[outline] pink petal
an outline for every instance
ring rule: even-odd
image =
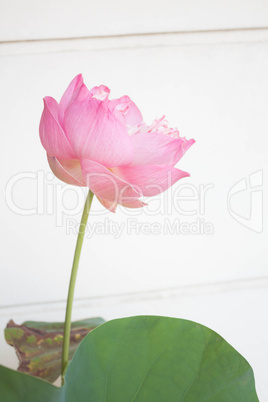
[[[48,154],[47,155],[48,161],[51,169],[57,178],[68,184],[79,186],[85,186],[85,181],[84,181],[79,160],[68,160],[58,159],[55,157]]]
[[[126,96],[121,97],[121,98],[109,101],[109,108],[113,111],[115,110],[120,112],[121,115],[124,120],[125,124],[129,126],[136,126],[142,123],[143,119],[142,115],[140,111],[134,102],[127,96]]]
[[[59,108],[58,112],[59,120],[60,123],[63,127],[64,118],[64,114],[68,106],[71,102],[75,100],[80,101],[84,100],[90,95],[88,90],[83,81],[83,79],[82,74],[79,74],[73,79],[67,88],[62,97],[59,104]]]
[[[140,195],[130,184],[118,177],[114,174],[108,169],[102,165],[96,162],[84,158],[81,162],[81,166],[83,174],[86,184],[96,196],[107,201],[114,203],[118,203],[122,204],[126,203],[131,202],[138,199]]]
[[[105,102],[92,98],[82,102],[74,102],[70,105],[65,114],[65,131],[70,142],[78,157],[82,159],[84,158],[96,161],[105,166],[119,166],[128,164],[131,162],[133,154],[133,148],[131,140],[127,133],[126,128],[111,112],[107,107]]]
[[[49,97],[44,97],[44,109],[41,118],[39,129],[40,138],[43,146],[49,154],[61,158],[69,158],[74,159],[75,155],[73,150],[65,134],[58,121],[58,104],[53,98]]]
[[[131,165],[167,165],[174,166],[195,141],[190,139],[189,141],[184,138],[180,138],[176,139],[160,134],[154,133],[144,133],[140,134],[137,134],[130,136],[133,143],[134,151],[133,161],[132,159]]]
[[[110,89],[107,87],[103,85],[99,86],[96,86],[90,90],[90,95],[91,93],[93,97],[99,100],[105,101],[104,100],[108,99],[108,97],[110,93]]]
[[[124,201],[121,205],[127,208],[140,208],[146,206],[147,204],[137,199],[135,199],[128,201]],[[105,208],[114,213],[116,212],[116,210],[118,203],[105,200],[98,197],[97,197],[99,201]]]
[[[97,197],[99,201],[105,208],[114,213],[116,212],[116,209],[118,204],[115,202],[105,200],[101,198]]]
[[[119,177],[123,180],[131,184],[138,192],[144,196],[153,196],[163,192],[170,187],[181,178],[189,176],[189,173],[182,171],[171,166],[155,165],[142,165],[144,166],[122,167],[116,167],[111,169],[114,174]]]
[[[124,201],[121,205],[128,208],[141,208],[147,205],[147,204],[137,199],[132,199],[134,200]]]

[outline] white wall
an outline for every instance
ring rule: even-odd
[[[100,315],[107,319],[136,314],[161,314],[193,319],[211,327],[222,335],[246,357],[254,368],[259,396],[262,401],[268,400],[266,385],[266,361],[268,354],[266,341],[267,315],[264,310],[268,300],[267,244],[266,183],[267,166],[268,36],[268,3],[264,1],[201,2],[163,1],[129,2],[128,7],[120,1],[112,2],[50,2],[19,2],[1,2],[0,44],[1,170],[0,184],[7,197],[0,200],[1,233],[0,314],[1,332],[10,317],[19,323],[26,319],[45,320],[64,320],[64,307],[76,235],[68,230],[80,217],[80,208],[70,216],[63,214],[61,196],[67,210],[74,206],[78,196],[82,203],[83,194],[63,185],[51,175],[38,135],[38,126],[42,108],[42,97],[50,95],[58,99],[73,76],[82,72],[89,87],[103,83],[111,88],[113,98],[127,93],[139,106],[147,122],[165,113],[173,126],[177,126],[183,136],[195,138],[197,142],[177,166],[191,173],[191,177],[180,182],[161,197],[155,197],[143,211],[135,214],[120,210],[114,215],[103,212],[95,199],[90,224],[111,222],[115,225],[124,225],[121,236],[117,239],[108,231],[105,235],[95,234],[85,241],[76,290],[77,303],[73,318]],[[162,228],[178,219],[190,228],[191,233],[151,234],[138,233],[137,225],[159,223]],[[14,351],[5,344],[1,333],[0,362],[15,368]],[[199,195],[197,201],[178,200],[178,192],[186,184]],[[39,211],[28,216],[14,212],[15,204],[22,209],[35,208],[38,195]],[[212,234],[204,234],[204,225],[213,230]],[[236,184],[249,186],[239,193]],[[9,198],[14,175],[13,198]],[[228,206],[228,197],[232,188],[234,193]],[[157,215],[152,212],[159,204],[161,208]],[[190,216],[182,213],[182,209],[193,212]],[[257,186],[250,188],[250,176]],[[18,174],[29,177],[18,180]],[[39,38],[43,41],[26,41]],[[208,190],[202,195],[204,185]]]
[[[93,1],[89,0],[48,0],[44,1],[38,0],[2,0],[0,6],[0,17],[1,35],[0,40],[19,40],[80,37],[93,36],[122,35],[122,34],[187,31],[267,27],[268,18],[267,11],[267,0],[207,0],[203,1],[195,0],[188,1],[182,0],[118,0],[114,1],[104,0]]]

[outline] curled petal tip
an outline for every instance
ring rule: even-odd
[[[81,73],[79,74],[75,77],[73,81],[75,81],[76,85],[77,85],[79,86],[84,84],[84,81],[83,76]]]
[[[183,178],[190,177],[191,176],[189,172],[183,172],[183,175],[180,177]]]
[[[83,84],[83,75],[80,73],[76,75],[72,81],[73,82],[82,82]]]
[[[49,96],[45,96],[43,99],[44,104],[46,107],[50,107],[52,104],[53,106],[57,105],[57,103],[54,98]]]
[[[100,202],[105,208],[111,212],[115,213],[117,208],[117,203],[113,201],[108,201],[99,197],[97,197]]]

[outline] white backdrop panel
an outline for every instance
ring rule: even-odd
[[[165,113],[173,126],[177,125],[183,135],[198,141],[177,166],[190,172],[192,177],[180,182],[162,197],[160,214],[151,213],[159,204],[160,198],[149,201],[149,206],[137,215],[126,215],[125,211],[90,216],[90,224],[107,221],[125,226],[118,240],[109,232],[97,234],[85,241],[76,291],[77,297],[97,296],[201,283],[209,283],[267,276],[267,224],[262,230],[258,225],[262,211],[254,207],[255,223],[250,220],[250,188],[232,198],[235,220],[227,209],[227,195],[233,185],[256,171],[267,172],[268,42],[174,46],[160,47],[156,45],[137,48],[120,48],[120,37],[117,50],[95,50],[7,56],[2,58],[0,81],[2,92],[0,103],[2,115],[0,124],[1,136],[1,187],[3,192],[12,175],[29,171],[32,176],[20,181],[14,186],[13,200],[21,208],[32,208],[36,205],[37,191],[36,171],[39,171],[39,199],[46,198],[38,214],[24,216],[14,213],[2,198],[0,206],[2,243],[0,283],[0,306],[65,299],[76,236],[68,228],[80,219],[80,210],[73,216],[61,215],[61,196],[67,209],[75,205],[77,193],[69,187],[62,196],[63,187],[57,179],[51,180],[45,154],[38,137],[38,126],[42,108],[42,96],[50,95],[58,99],[73,76],[82,71],[88,87],[103,83],[111,87],[113,98],[128,93],[139,106],[148,122]],[[178,233],[149,235],[135,231],[135,222],[164,225],[177,220],[192,226],[191,234]],[[177,191],[184,182],[193,186],[199,198],[192,201],[173,201]],[[202,221],[210,225],[214,234],[203,234]],[[53,196],[60,210],[51,212],[49,203]],[[195,212],[189,217],[182,213],[182,209]],[[204,196],[200,192],[204,186],[211,186]],[[259,192],[266,197],[264,186],[258,186]],[[94,210],[100,209],[95,199]]]
[[[33,39],[76,37],[104,35],[116,35],[136,33],[141,33],[223,29],[268,27],[268,0],[202,0],[193,0],[189,1],[181,0],[119,0],[115,1],[105,0],[94,1],[90,0],[48,0],[44,1],[38,0],[1,0],[0,5],[0,41],[24,40]]]

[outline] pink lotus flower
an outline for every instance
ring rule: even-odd
[[[41,142],[47,153],[49,165],[56,176],[66,183],[79,186],[88,186],[106,208],[114,212],[118,203],[131,208],[139,208],[146,204],[139,200],[141,196],[154,196],[164,191],[180,179],[190,174],[173,167],[195,141],[180,137],[177,129],[169,128],[165,117],[154,121],[151,126],[147,126],[144,122],[140,111],[127,95],[118,99],[108,100],[110,91],[107,87],[102,85],[88,90],[83,81],[82,75],[78,75],[72,81],[63,95],[59,104],[51,97],[44,97],[44,106],[39,129]]]

